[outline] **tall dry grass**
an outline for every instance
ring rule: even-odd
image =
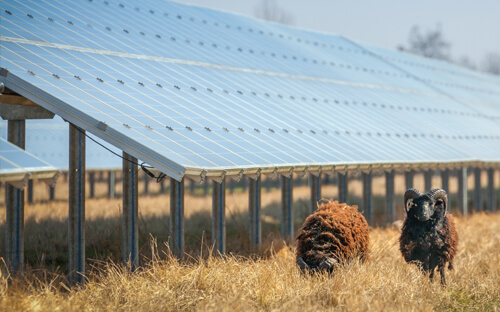
[[[457,227],[460,235],[459,252],[456,258],[455,271],[448,272],[448,286],[443,288],[437,280],[433,283],[414,266],[404,263],[397,247],[398,229],[371,229],[371,255],[369,260],[363,263],[357,261],[343,264],[332,274],[302,275],[294,264],[293,248],[286,246],[265,256],[251,258],[232,255],[224,257],[214,256],[184,259],[180,261],[172,257],[159,255],[138,272],[129,274],[122,266],[109,262],[101,263],[89,274],[87,284],[79,289],[65,289],[56,277],[42,282],[31,272],[21,283],[8,285],[6,275],[0,276],[0,309],[11,311],[107,311],[114,310],[159,311],[195,310],[202,311],[237,311],[260,310],[306,311],[329,310],[352,311],[420,311],[441,310],[496,311],[500,309],[500,214],[477,214],[467,218],[457,218]]]
[[[449,310],[500,311],[500,214],[479,214],[456,218],[457,228],[460,238],[458,254],[455,261],[455,271],[447,273],[448,287],[442,288],[437,280],[433,283],[414,266],[405,264],[398,250],[399,231],[391,227],[370,229],[371,253],[369,261],[345,263],[333,274],[302,275],[296,267],[293,246],[284,244],[279,237],[280,192],[262,193],[264,245],[256,255],[248,252],[247,224],[248,220],[247,209],[248,194],[239,192],[227,196],[227,230],[229,255],[224,257],[214,256],[210,253],[211,197],[186,195],[186,249],[189,255],[180,261],[171,257],[165,243],[168,239],[168,195],[141,196],[139,203],[140,221],[141,270],[132,274],[121,266],[121,199],[87,199],[86,244],[88,281],[84,287],[69,289],[64,285],[67,266],[67,202],[61,200],[54,202],[39,202],[26,206],[25,244],[27,267],[23,281],[10,283],[3,264],[0,279],[0,311],[107,311],[111,310],[168,311],[180,310],[223,311],[271,310],[412,311]],[[295,228],[299,226],[307,214],[309,203],[309,189],[305,186],[294,188]],[[5,208],[0,206],[0,251],[5,249]],[[383,211],[383,198],[377,197],[383,184],[375,180],[375,211]],[[354,201],[359,200],[357,182],[353,180],[350,194]],[[329,186],[323,188],[324,197],[334,197],[336,188]],[[99,192],[105,193],[104,185]]]

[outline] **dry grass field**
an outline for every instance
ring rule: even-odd
[[[344,264],[333,274],[302,275],[295,265],[294,246],[281,241],[279,234],[280,192],[275,189],[262,194],[264,245],[255,253],[249,253],[247,233],[247,193],[239,191],[227,195],[227,247],[229,255],[222,257],[210,253],[211,197],[186,195],[186,257],[179,260],[170,256],[166,243],[168,239],[168,195],[141,196],[139,201],[140,229],[141,269],[133,274],[127,272],[121,265],[121,199],[87,199],[86,218],[86,245],[88,279],[85,287],[68,289],[65,283],[67,259],[67,205],[63,186],[57,189],[59,201],[49,202],[37,201],[32,205],[26,205],[25,254],[27,265],[23,281],[10,283],[3,263],[0,278],[0,311],[111,311],[115,310],[158,311],[193,310],[206,311],[275,311],[309,311],[328,310],[351,311],[500,311],[500,213],[479,213],[456,219],[460,240],[454,271],[447,273],[448,287],[442,287],[437,279],[432,283],[413,266],[405,263],[398,250],[399,230],[393,227],[375,227],[370,230],[370,259],[363,263],[356,261]],[[306,185],[294,188],[295,227],[299,227],[307,214],[309,203],[309,190]],[[375,212],[383,213],[383,178],[373,181]],[[5,207],[0,205],[0,251],[5,250]],[[360,203],[360,181],[351,181],[350,188],[351,201]],[[327,185],[323,190],[325,198],[335,197],[336,188]],[[396,192],[402,194],[402,177],[396,179]],[[105,194],[105,185],[97,184],[96,194]],[[158,185],[150,185],[152,194],[157,191]],[[37,187],[35,192],[46,192],[46,188]],[[44,198],[45,194],[34,193],[36,198]],[[417,187],[424,182],[416,178]]]

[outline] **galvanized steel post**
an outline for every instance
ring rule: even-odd
[[[413,170],[408,170],[410,171],[405,171],[404,176],[405,174],[405,184],[406,190],[413,188]]]
[[[310,183],[311,201],[311,205],[309,213],[313,213],[317,208],[318,202],[321,198],[321,173],[315,175],[311,173],[310,172],[310,177],[311,185]]]
[[[467,193],[468,189],[467,184],[467,178],[468,174],[467,171],[467,167],[463,167],[458,169],[458,203],[463,215],[467,215],[468,213],[468,202]]]
[[[50,201],[54,201],[55,199],[55,186],[49,186],[49,199]]]
[[[95,172],[93,171],[88,173],[89,182],[90,190],[89,194],[89,198],[94,198],[95,196]]]
[[[364,172],[362,173],[363,183],[363,206],[364,214],[369,225],[373,225],[372,206],[372,177],[371,172]]]
[[[480,168],[475,168],[474,173],[474,178],[475,176],[474,183],[475,186],[474,191],[474,196],[475,194],[474,203],[474,207],[476,211],[482,211],[482,198],[481,193],[482,189],[481,180],[482,169]]]
[[[431,169],[429,169],[424,171],[424,184],[425,192],[427,192],[432,189],[432,182],[433,170]]]
[[[338,172],[338,199],[340,203],[347,203],[348,198],[348,174],[347,172],[343,173]]]
[[[124,152],[123,153],[123,205],[122,228],[123,252],[123,262],[131,271],[135,271],[139,265],[139,255],[138,222],[138,167],[136,158]]]
[[[24,255],[24,191],[6,182],[6,261],[7,267],[11,273],[21,278],[23,273]],[[8,120],[8,141],[25,150],[25,120]]]
[[[394,190],[394,170],[390,170],[390,171],[385,172],[386,187],[386,200],[387,214],[386,218],[387,222],[394,222],[395,218],[395,211]]]
[[[85,283],[85,131],[70,123],[69,128],[69,220],[69,275],[68,277],[70,284]]]
[[[212,245],[214,246],[214,250],[217,250],[220,254],[224,254],[226,251],[226,234],[225,211],[225,197],[226,185],[225,178],[223,178],[222,182],[213,181],[212,186]]]
[[[27,191],[27,199],[29,204],[33,204],[34,203],[33,192],[34,184],[33,179],[29,179],[31,180],[28,180]]]
[[[282,200],[281,223],[281,235],[284,240],[290,243],[293,242],[293,212],[292,208],[293,196],[293,178],[291,174],[290,177],[283,176],[281,177],[282,187]]]
[[[448,194],[449,192],[449,169],[445,169],[441,171],[441,175],[442,185],[441,183],[442,189],[444,189]]]
[[[116,176],[116,172],[114,171],[108,171],[108,198],[113,199],[111,198],[115,198],[115,194]]]
[[[488,172],[488,210],[492,212],[496,210],[496,204],[495,191],[494,174],[495,172],[493,168],[489,168],[487,172]]]
[[[184,178],[180,182],[170,177],[170,244],[170,248],[173,254],[179,258],[183,256],[184,250]]]
[[[261,233],[261,180],[260,176],[254,179],[249,178],[249,230],[250,245],[256,250],[260,245],[262,240]]]

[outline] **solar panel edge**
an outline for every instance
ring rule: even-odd
[[[185,167],[172,161],[142,144],[132,140],[125,135],[110,127],[106,127],[102,130],[102,122],[83,113],[64,102],[18,77],[4,68],[0,68],[0,82],[6,87],[34,102],[59,116],[65,120],[98,137],[135,157],[144,161],[160,170],[169,176],[180,181],[185,171]]]

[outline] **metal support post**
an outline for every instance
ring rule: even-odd
[[[54,201],[55,199],[55,186],[49,186],[49,199],[50,201]]]
[[[386,215],[387,221],[391,223],[395,221],[396,213],[395,209],[394,190],[394,172],[395,171],[392,170],[385,172],[386,184],[386,197],[387,217]]]
[[[33,204],[34,202],[33,193],[34,183],[33,179],[29,179],[28,181],[27,188],[27,199],[29,204]]]
[[[110,199],[115,198],[116,194],[115,194],[116,176],[116,172],[114,171],[109,171],[108,174],[108,196]]]
[[[145,173],[143,174],[144,188],[144,194],[147,195],[149,194],[149,182],[150,176]]]
[[[123,208],[122,229],[123,251],[123,262],[131,271],[135,271],[139,265],[139,255],[138,222],[138,172],[137,159],[123,151]]]
[[[261,180],[260,176],[255,179],[249,178],[249,220],[250,224],[249,231],[250,243],[253,249],[257,249],[260,245],[262,240],[261,233],[261,184]]]
[[[24,260],[24,191],[21,190],[6,182],[6,257],[7,267],[12,274],[22,277]],[[25,150],[25,120],[8,120],[8,141]]]
[[[348,175],[346,171],[345,174],[339,173],[338,174],[338,191],[339,195],[338,195],[340,204],[341,203],[347,203],[348,199]]]
[[[468,214],[468,205],[467,190],[468,192],[467,183],[467,167],[463,167],[458,169],[458,203],[461,210],[464,216]]]
[[[291,176],[289,177],[283,176],[281,177],[282,185],[282,203],[281,226],[281,235],[284,240],[290,243],[293,242],[293,212],[292,208],[293,196],[293,177]]]
[[[89,180],[90,192],[89,197],[91,198],[95,198],[95,172],[93,171],[91,172],[89,172],[88,176]]]
[[[362,173],[363,183],[363,206],[364,214],[369,225],[373,225],[372,206],[372,177],[371,172],[364,172]]]
[[[431,190],[432,188],[432,182],[433,170],[431,169],[429,169],[424,171],[424,191],[427,192]]]
[[[310,214],[311,214],[316,210],[318,206],[318,202],[321,198],[321,174],[315,175],[311,173],[309,174],[311,183],[310,185],[311,197],[311,201]]]
[[[69,130],[69,222],[69,275],[68,277],[70,284],[85,283],[85,131],[70,123]]]
[[[444,169],[441,171],[442,189],[444,189],[448,194],[449,192],[449,169]]]
[[[476,211],[482,211],[482,198],[481,193],[482,189],[481,180],[482,169],[480,168],[475,168],[474,172],[475,192],[474,207]]]
[[[489,168],[487,172],[488,172],[488,210],[491,212],[495,211],[496,209],[495,186],[494,179],[494,174],[495,172],[493,168]]]
[[[220,254],[224,254],[226,250],[226,235],[225,212],[225,194],[226,184],[225,179],[220,183],[214,180],[212,184],[213,189],[212,194],[212,245],[214,246],[214,250],[217,250]]]
[[[173,254],[179,258],[183,256],[184,250],[184,178],[180,182],[170,177],[170,244],[170,248]]]
[[[406,190],[413,188],[413,179],[414,181],[413,174],[414,170],[408,170],[410,171],[405,171],[404,176],[405,174],[405,182]]]

